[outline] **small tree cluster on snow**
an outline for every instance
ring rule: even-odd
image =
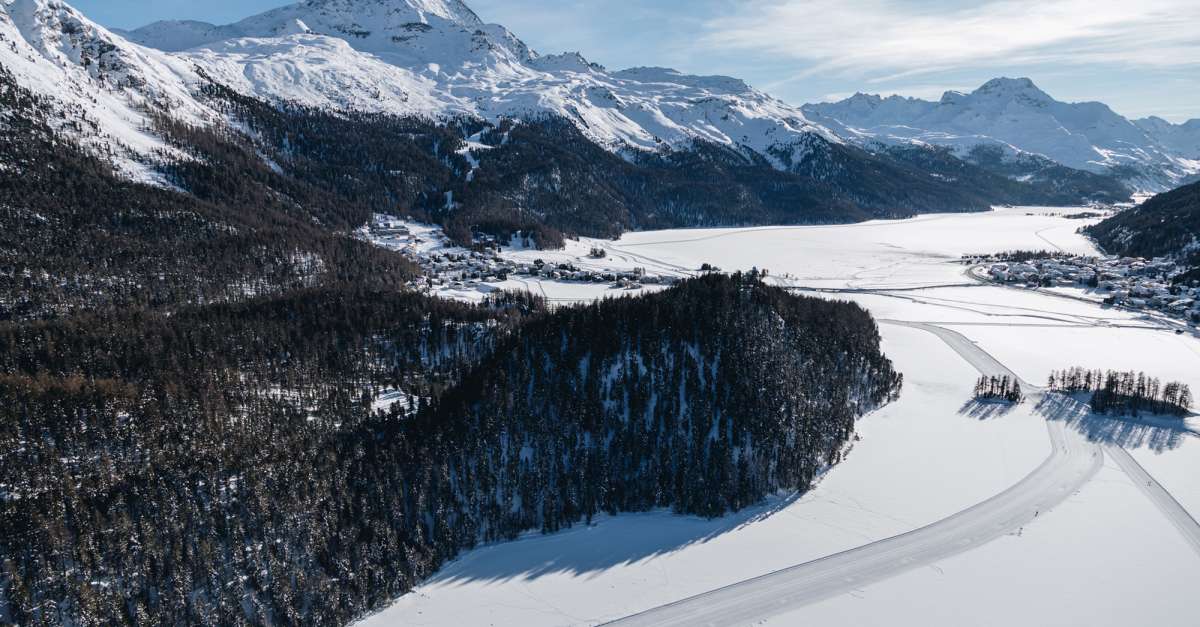
[[[1018,380],[1005,375],[997,377],[984,375],[978,380],[974,389],[975,398],[983,400],[1003,400],[1009,402],[1019,402],[1024,397]]]
[[[1075,367],[1050,373],[1047,386],[1053,391],[1067,393],[1092,392],[1091,403],[1093,410],[1103,413],[1131,413],[1135,415],[1142,411],[1166,414],[1187,415],[1192,407],[1193,399],[1189,386],[1180,382],[1161,383],[1159,379],[1148,376],[1143,372],[1103,370]]]

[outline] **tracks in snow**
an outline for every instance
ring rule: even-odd
[[[980,373],[987,376],[1007,376],[1018,381],[1025,390],[1040,390],[1041,387],[1022,380],[1019,376],[969,339],[958,332],[928,323],[880,319],[880,323],[919,329],[934,334],[945,343]]]
[[[1061,423],[1047,421],[1054,452],[1039,468],[1011,488],[977,505],[927,526],[844,552],[738,583],[609,623],[618,626],[727,625],[751,622],[799,608],[814,602],[840,595],[975,548],[1015,531],[1065,500],[1090,480],[1102,467],[1103,456],[1098,447],[1068,433]]]
[[[970,550],[1013,532],[1066,500],[1098,473],[1103,464],[1102,448],[1056,421],[1045,422],[1052,448],[1051,455],[1036,469],[1009,489],[972,507],[921,528],[843,552],[757,577],[627,617],[608,624],[629,627],[641,625],[725,625],[749,622],[779,614],[868,585]],[[959,333],[923,323],[881,321],[934,333],[982,374],[1016,374]]]
[[[1156,480],[1123,448],[1113,445],[1105,445],[1105,450],[1109,456],[1126,473],[1136,486],[1164,515],[1180,533],[1195,552],[1200,556],[1200,523]]]

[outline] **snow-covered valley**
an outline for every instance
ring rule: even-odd
[[[979,284],[965,276],[960,255],[1054,246],[1073,253],[1095,253],[1091,243],[1074,232],[1083,222],[1060,216],[1068,211],[1013,207],[975,215],[942,215],[848,226],[636,232],[614,242],[579,241],[560,252],[514,251],[503,256],[579,263],[593,246],[607,249],[609,263],[687,274],[706,262],[728,270],[769,268],[774,282],[831,298],[856,300],[883,322],[884,349],[906,376],[901,400],[861,420],[854,448],[809,492],[797,498],[782,495],[759,507],[712,521],[655,512],[599,519],[594,525],[472,550],[363,625],[521,624],[532,625],[598,624],[653,610],[628,624],[696,624],[711,616],[736,624],[890,624],[921,620],[925,624],[1191,624],[1187,582],[1200,580],[1200,552],[1195,548],[1200,512],[1200,422],[1152,418],[1138,421],[1098,417],[1056,395],[1035,394],[1011,410],[972,403],[970,388],[980,369],[1005,368],[1036,387],[1050,370],[1072,365],[1137,369],[1200,387],[1200,340],[1156,318],[1029,290]],[[503,285],[536,288],[552,299],[583,300],[614,294],[611,287],[532,278]],[[1016,503],[1051,465],[1072,459],[1044,495]]]
[[[1027,79],[995,78],[969,93],[949,90],[940,102],[861,95],[804,107],[769,94],[787,83],[712,75],[738,66],[697,60],[683,71],[642,65],[681,59],[640,54],[630,69],[607,69],[577,52],[544,54],[458,0],[299,0],[244,19],[195,2],[197,18],[237,22],[165,21],[126,31],[86,0],[0,0],[0,624],[521,625],[1196,625],[1193,588],[1200,579],[1200,419],[1189,409],[1200,384],[1200,182],[1200,120],[1127,118],[1098,102],[1059,102]],[[1032,68],[987,65],[971,81]],[[604,55],[613,38],[579,40]]]

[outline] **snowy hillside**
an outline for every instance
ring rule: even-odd
[[[859,142],[917,142],[949,146],[964,156],[978,145],[1000,146],[1011,154],[1032,152],[1072,168],[1101,173],[1117,170],[1122,178],[1143,189],[1164,189],[1200,171],[1200,121],[1177,126],[1158,119],[1130,121],[1099,102],[1067,103],[1055,100],[1027,79],[997,78],[970,93],[946,92],[939,102],[893,96],[887,98],[859,93],[841,102],[804,105],[809,118]]]
[[[540,56],[502,26],[485,24],[458,0],[308,0],[224,26],[190,22],[160,22],[125,34],[133,41],[167,51],[202,67],[215,78],[248,95],[275,101],[292,101],[320,107],[421,115],[431,117],[471,116],[491,120],[548,113],[571,119],[589,138],[613,151],[687,145],[695,139],[751,149],[761,155],[794,154],[806,134],[815,132],[834,142],[837,136],[808,122],[801,111],[755,90],[734,78],[686,76],[669,69],[647,67],[612,73],[574,53]]]
[[[1200,119],[1193,119],[1181,124],[1173,124],[1158,117],[1149,117],[1132,121],[1151,138],[1170,151],[1200,159]]]
[[[326,170],[334,151],[405,128],[430,141],[373,146],[369,152],[394,164],[368,184],[388,211],[443,223],[451,219],[461,241],[477,227],[504,239],[517,230],[542,232],[541,244],[555,246],[563,233],[607,238],[636,228],[839,222],[940,211],[982,210],[997,204],[1075,204],[1124,201],[1129,192],[1116,180],[1065,168],[966,162],[935,150],[854,145],[824,126],[810,122],[804,112],[730,77],[686,75],[667,68],[645,67],[612,72],[576,53],[542,56],[502,26],[486,24],[459,0],[306,0],[223,26],[194,22],[160,22],[126,34],[106,30],[59,0],[0,0],[0,66],[12,69],[16,84],[41,96],[58,132],[116,164],[126,177],[194,191],[177,174],[179,161],[220,159],[209,150],[218,144],[246,142],[279,174],[337,187],[381,171],[359,151],[340,154],[345,173]]]
[[[190,61],[138,46],[94,23],[73,8],[56,0],[0,0],[0,64],[9,69],[22,86],[47,99],[58,115],[60,130],[80,139],[83,144],[110,155],[121,170],[132,178],[145,180],[157,178],[145,161],[156,152],[168,149],[163,142],[146,131],[152,115],[163,112],[192,123],[199,123],[213,115],[191,96],[197,80]]]
[[[701,143],[730,148],[746,164],[765,164],[824,183],[857,169],[854,198],[872,186],[893,190],[925,186],[929,182],[882,185],[870,156],[863,152],[831,150],[849,136],[874,152],[876,140],[913,139],[965,147],[994,137],[1021,136],[1025,141],[1002,141],[1003,147],[1044,154],[1072,168],[1104,169],[1107,164],[1162,163],[1147,186],[1200,169],[1200,163],[1168,158],[1162,150],[1140,149],[1132,157],[1120,151],[1146,139],[1148,133],[1100,105],[1087,105],[1110,141],[1067,133],[1056,115],[1024,116],[1007,113],[1010,100],[1038,107],[1061,107],[1028,83],[995,81],[973,95],[947,95],[947,100],[970,102],[970,115],[956,116],[934,103],[860,96],[838,105],[854,116],[815,111],[822,123],[814,123],[806,113],[728,76],[689,76],[667,68],[644,67],[612,72],[576,53],[541,55],[502,26],[485,23],[459,0],[307,0],[224,26],[192,21],[159,22],[130,32],[106,31],[60,0],[0,0],[1,65],[13,68],[19,83],[51,98],[69,122],[62,129],[113,158],[133,178],[152,181],[156,176],[148,164],[168,147],[153,131],[155,116],[166,115],[195,126],[208,126],[225,117],[209,109],[217,105],[195,94],[212,80],[242,95],[277,104],[292,103],[329,111],[417,116],[437,123],[476,118],[500,126],[504,120],[567,119],[586,139],[631,161],[670,150],[691,152]],[[1094,180],[1065,184],[1079,173],[1017,171],[976,162],[994,175],[1056,189],[1071,188],[1069,203],[1112,197],[1115,182]],[[934,120],[930,127],[961,129],[926,131],[891,126],[894,119]],[[1017,197],[1008,193],[984,202],[1056,202],[1055,196]],[[930,176],[909,164],[884,169],[901,178]],[[927,210],[972,208],[980,203],[953,200]],[[887,198],[890,208],[911,209],[909,199]],[[884,158],[889,164],[912,157],[892,154]],[[1154,132],[1174,136],[1171,124]],[[973,124],[986,126],[985,130],[960,130]],[[1004,188],[1003,180],[989,182],[990,188]],[[1098,152],[1094,145],[1120,145]],[[1093,124],[1081,118],[1076,126]]]

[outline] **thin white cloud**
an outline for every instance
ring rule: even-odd
[[[751,0],[737,4],[737,13],[706,21],[702,45],[798,60],[807,63],[800,76],[835,75],[892,80],[959,68],[1008,67],[1046,64],[1073,65],[1105,64],[1164,69],[1200,65],[1200,3],[1195,0],[1006,0],[975,3],[969,7],[933,9],[897,0]]]

